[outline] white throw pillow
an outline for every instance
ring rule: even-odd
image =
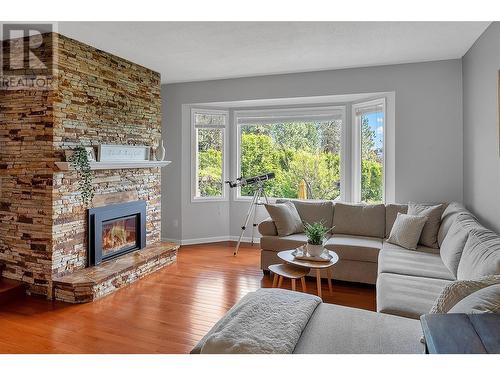
[[[295,206],[292,202],[288,201],[287,202],[272,204],[264,204],[271,218],[274,222],[279,236],[285,236],[290,235],[296,233],[300,233],[304,231],[304,229],[302,221]]]
[[[415,250],[422,232],[424,226],[428,218],[424,216],[412,215],[398,213],[396,219],[389,235],[388,242],[394,244],[401,246],[407,249]]]

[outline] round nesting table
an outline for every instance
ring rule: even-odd
[[[296,289],[296,280],[299,279],[301,280],[303,292],[306,292],[306,288],[305,277],[309,272],[309,268],[295,266],[291,264],[286,263],[284,264],[277,264],[269,265],[269,269],[274,275],[273,284],[273,288],[280,288],[282,284],[284,277],[290,279],[291,281],[292,290],[295,291]]]
[[[332,251],[328,251],[332,259],[328,262],[312,261],[297,259],[291,254],[296,250],[287,250],[277,253],[278,257],[287,263],[297,266],[316,270],[317,288],[317,293],[319,297],[322,297],[321,288],[321,270],[326,269],[328,278],[327,278],[330,292],[331,294],[333,290],[332,285],[332,271],[331,267],[338,262],[339,258],[337,254]]]

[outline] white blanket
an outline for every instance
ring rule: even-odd
[[[283,354],[292,353],[305,327],[318,304],[322,302],[319,297],[306,294],[279,289],[262,289],[249,293],[244,297],[220,320],[202,340],[201,345],[201,353],[223,354],[234,353],[278,353]]]

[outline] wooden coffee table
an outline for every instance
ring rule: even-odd
[[[339,258],[337,254],[333,251],[329,251],[329,253],[332,258],[329,262],[325,262],[311,261],[296,259],[292,254],[295,250],[288,250],[282,251],[277,254],[279,258],[287,263],[306,268],[316,269],[317,289],[317,293],[319,297],[322,297],[321,288],[321,270],[326,268],[328,279],[327,277],[330,293],[334,292],[333,291],[332,284],[332,271],[331,267],[338,262]]]

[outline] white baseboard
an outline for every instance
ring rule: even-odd
[[[215,237],[209,237],[201,238],[185,239],[181,240],[177,239],[166,238],[162,238],[162,241],[172,242],[176,243],[180,245],[189,245],[209,243],[217,242],[232,241],[238,241],[239,236],[219,236]],[[241,242],[247,243],[251,243],[251,237],[243,237]],[[260,238],[254,238],[254,244],[260,244]]]
[[[251,243],[252,240],[251,237],[242,237],[242,242],[245,243]],[[229,236],[229,241],[238,241],[239,237],[240,236]],[[260,244],[260,238],[254,237],[254,244]]]
[[[170,242],[180,245],[180,240],[171,238],[161,238],[161,241],[164,242]]]

